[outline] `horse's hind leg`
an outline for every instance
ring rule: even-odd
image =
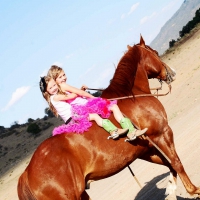
[[[165,154],[170,159],[172,168],[177,172],[180,178],[188,193],[192,194],[200,194],[200,188],[197,188],[191,181],[186,173],[182,164],[176,152],[173,139],[173,134],[171,129],[168,125],[167,128],[166,126],[162,135],[156,138],[154,138],[154,141]]]
[[[173,197],[173,199],[176,199],[177,180],[177,173],[172,167],[165,157],[154,147],[152,147],[149,151],[140,157],[140,159],[146,160],[146,161],[158,164],[163,165],[168,167],[170,171],[170,177],[169,175],[168,183],[166,189],[165,195],[168,196]]]
[[[84,190],[81,196],[81,200],[91,200],[91,199],[85,190]]]
[[[166,189],[165,195],[167,195],[167,199],[166,197],[167,200],[169,195],[171,197],[173,196],[176,200],[176,196],[177,182],[177,176],[174,176],[172,172],[170,170],[170,175],[168,181],[168,183]]]

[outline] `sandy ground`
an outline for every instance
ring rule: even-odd
[[[172,85],[172,93],[164,97],[159,97],[165,108],[168,115],[169,123],[174,133],[174,138],[177,151],[187,173],[191,180],[196,186],[200,186],[200,114],[200,42],[200,29],[187,41],[173,51],[163,57],[163,61],[176,70],[177,74],[177,79]],[[160,200],[165,199],[164,195],[169,173],[168,168],[158,165],[149,163],[138,159],[130,165],[131,168],[135,174],[142,186],[141,189],[131,174],[128,168],[125,169],[119,173],[112,177],[91,183],[90,188],[87,192],[93,200],[146,200]],[[17,182],[20,175],[23,172],[29,161],[30,157],[30,156],[23,160],[16,166],[0,176],[0,200],[17,200]],[[177,200],[190,199],[195,199],[188,194],[179,178],[178,177]],[[154,80],[150,82],[152,86],[159,85],[158,81]],[[160,93],[167,91],[167,87],[164,83],[163,89]]]

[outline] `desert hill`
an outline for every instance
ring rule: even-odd
[[[161,29],[159,33],[150,44],[150,46],[158,51],[160,55],[164,53],[169,47],[169,41],[173,40],[177,40],[179,37],[179,31],[181,31],[183,27],[184,26],[191,20],[192,20],[195,15],[196,9],[197,11],[200,7],[200,0],[184,0],[180,8],[174,14],[164,25]]]
[[[38,134],[29,133],[27,132],[27,128],[29,124],[19,126],[19,127],[13,129],[8,127],[8,131],[4,133],[1,133],[0,142],[0,173],[2,177],[7,171],[8,170],[13,167],[27,156],[31,154],[37,148],[38,144],[39,144],[46,139],[51,136],[52,131],[55,126],[57,126],[62,123],[62,120],[58,118],[52,117],[54,118],[49,118],[46,120],[42,119],[38,119],[33,122],[39,124],[42,129],[42,131]]]

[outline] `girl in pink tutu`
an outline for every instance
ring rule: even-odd
[[[119,129],[107,119],[103,119],[98,115],[100,115],[104,118],[109,118],[111,109],[115,113],[117,118],[120,118],[119,114],[121,114],[118,110],[116,105],[114,101],[112,102],[99,98],[95,98],[90,94],[82,90],[80,90],[70,86],[69,92],[65,93],[62,92],[54,80],[54,79],[48,76],[44,76],[46,77],[41,77],[40,84],[40,88],[42,92],[43,96],[47,101],[51,110],[56,116],[60,115],[60,116],[64,121],[66,123],[58,127],[53,130],[53,135],[61,134],[65,132],[72,132],[81,133],[88,130],[92,125],[91,121],[93,120],[100,126],[110,133],[111,136],[109,138],[115,139],[119,137],[119,136],[128,132],[128,129]]]
[[[62,68],[55,65],[53,65],[48,72],[48,76],[54,79],[49,81],[54,84],[55,90],[53,95],[49,87],[50,83],[47,84],[47,90],[51,96],[51,103],[55,110],[51,109],[56,115],[60,115],[67,124],[66,124],[54,129],[54,135],[59,134],[63,132],[78,132],[78,133],[86,131],[92,125],[90,121],[94,120],[99,126],[103,128],[112,135],[107,138],[117,139],[121,135],[127,133],[128,140],[133,140],[137,137],[145,133],[148,129],[139,130],[135,129],[130,120],[124,117],[121,112],[118,106],[116,101],[110,101],[106,99],[100,98],[96,98],[90,94],[85,91],[84,92],[85,86],[82,87],[82,89],[78,89],[66,83],[67,78]],[[113,112],[115,119],[121,124],[122,130],[113,125],[111,121],[107,119],[110,115],[112,111]],[[71,116],[63,113],[64,107],[63,109],[64,102],[68,107],[71,106]]]

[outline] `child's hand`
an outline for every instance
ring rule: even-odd
[[[81,90],[85,91],[88,87],[86,85],[82,85]]]

